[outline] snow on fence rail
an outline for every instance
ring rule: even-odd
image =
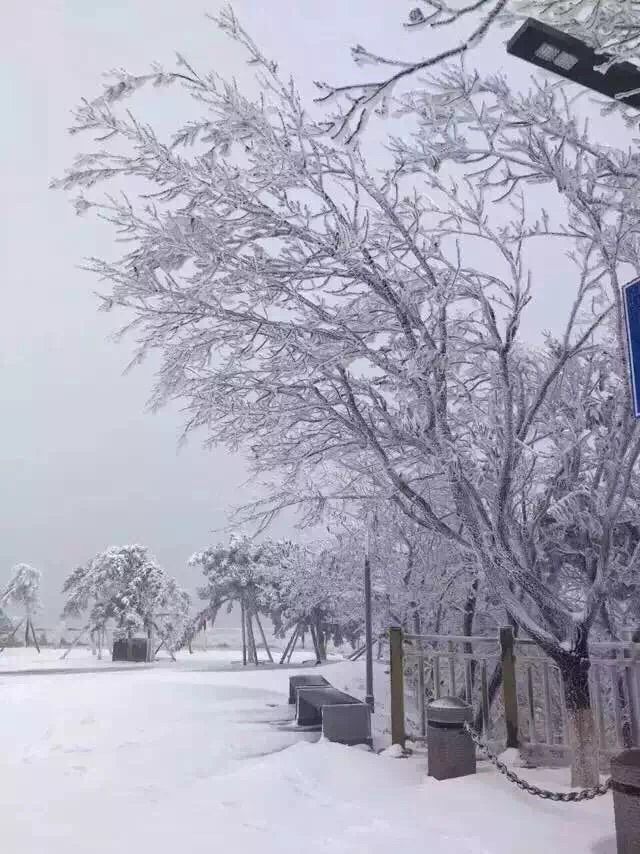
[[[513,738],[526,753],[549,760],[563,760],[568,755],[567,715],[559,668],[537,647],[534,641],[514,639],[510,629],[502,629],[496,637],[402,634],[402,703],[406,738],[418,742],[426,738],[426,707],[429,701],[447,695],[460,696],[474,707],[476,729],[482,730],[484,739],[495,745],[513,744]],[[640,644],[628,642],[590,644],[590,688],[601,762],[606,765],[612,754],[626,747],[640,746]],[[398,667],[397,663],[392,693],[398,691]],[[394,679],[394,669],[392,660],[392,684]]]

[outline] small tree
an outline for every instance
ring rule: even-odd
[[[273,570],[272,590],[274,588],[272,619],[278,633],[282,635],[293,628],[298,635],[310,632],[318,661],[325,661],[327,656],[327,645],[330,640],[338,646],[346,642],[354,644],[363,632],[363,605],[361,577],[342,557],[335,548],[336,542],[328,539],[324,541],[302,545],[289,542],[280,543],[280,558]]]
[[[0,633],[6,633],[10,631],[12,627],[12,622],[6,614],[2,608],[0,608]]]
[[[88,612],[90,631],[103,630],[109,620],[113,621],[119,633],[131,638],[136,631],[143,630],[151,640],[154,628],[167,643],[170,649],[184,630],[190,599],[187,593],[179,588],[175,581],[163,570],[145,546],[112,547],[98,554],[86,564],[74,570],[64,583],[63,592],[68,595],[62,616],[75,616]]]
[[[41,571],[28,564],[21,563],[13,567],[12,577],[7,588],[0,597],[0,605],[13,605],[19,608],[24,614],[25,626],[25,646],[29,646],[31,638],[39,652],[39,646],[32,621],[32,617],[41,610],[40,587],[42,575]]]
[[[225,604],[231,609],[234,603],[239,603],[241,611],[241,625],[243,636],[243,660],[248,656],[249,663],[257,663],[257,650],[253,627],[254,619],[262,636],[267,654],[272,658],[260,619],[260,613],[269,615],[274,611],[275,591],[272,568],[278,559],[278,547],[271,541],[257,543],[248,537],[234,534],[227,545],[220,544],[194,554],[190,560],[190,565],[200,567],[207,580],[207,584],[199,590],[200,597],[209,601],[210,619],[215,619],[215,613]]]

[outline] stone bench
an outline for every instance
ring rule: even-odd
[[[295,705],[297,700],[297,690],[301,687],[330,687],[330,684],[324,676],[307,674],[308,675],[295,675],[289,677],[289,704]]]
[[[322,729],[323,737],[330,741],[349,746],[364,744],[372,747],[371,718],[371,711],[368,704],[357,702],[352,704],[322,705]]]
[[[331,686],[319,686],[297,687],[296,723],[300,726],[322,726],[322,711],[324,706],[362,705],[361,701]]]

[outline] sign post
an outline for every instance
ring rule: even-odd
[[[628,345],[630,379],[634,416],[640,419],[640,279],[636,279],[623,287],[623,297]]]

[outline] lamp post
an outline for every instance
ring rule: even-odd
[[[370,556],[369,551],[370,517],[368,513],[366,522],[365,539],[364,573],[365,614],[366,678],[365,701],[369,706],[373,714],[375,706],[373,687],[373,648],[372,625],[372,601],[371,578]]]
[[[582,41],[544,23],[528,18],[507,43],[507,52],[526,61],[599,93],[620,101],[624,104],[640,109],[640,68],[628,62],[617,62],[604,72],[595,69],[605,64],[611,58],[606,54],[598,53]]]

